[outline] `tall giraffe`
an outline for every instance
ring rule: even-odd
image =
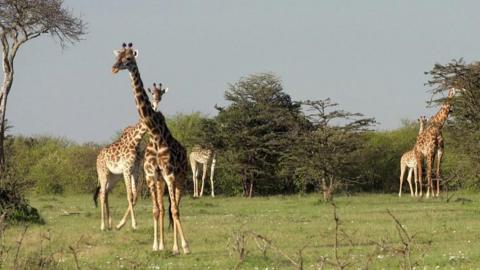
[[[170,207],[172,214],[174,228],[172,253],[178,254],[177,232],[179,235],[182,243],[182,247],[185,254],[190,253],[189,247],[185,237],[179,215],[179,207],[183,183],[186,177],[187,169],[186,149],[173,137],[168,128],[164,117],[162,113],[153,110],[142,82],[136,61],[138,55],[138,51],[134,50],[130,42],[127,47],[124,42],[122,49],[114,51],[117,59],[112,67],[112,72],[116,73],[121,70],[128,70],[130,75],[134,95],[136,103],[137,110],[141,118],[146,125],[150,136],[150,140],[145,153],[146,161],[144,167],[147,181],[152,198],[153,209],[154,237],[153,250],[158,250],[163,248],[163,219],[164,213],[162,196],[164,189],[164,184],[166,183],[168,190],[171,203]],[[160,244],[158,240],[158,224],[160,220]],[[164,177],[162,182],[158,176]]]
[[[136,229],[137,227],[133,208],[135,204],[137,196],[136,183],[140,167],[139,144],[144,135],[147,131],[147,126],[140,121],[136,125],[125,128],[121,135],[116,141],[102,149],[97,157],[97,162],[96,162],[99,185],[96,190],[94,196],[95,205],[97,205],[97,199],[100,194],[101,201],[101,229],[105,230],[105,221],[108,221],[108,228],[111,229],[111,220],[108,202],[108,194],[120,178],[120,175],[123,175],[127,193],[128,207],[122,219],[116,227],[116,229],[120,229],[125,223],[129,213],[131,213],[132,223],[132,228]],[[157,95],[152,100],[152,107],[156,108],[164,95],[167,91],[158,91]]]
[[[215,198],[214,189],[214,183],[213,178],[214,174],[214,170],[216,162],[216,155],[213,149],[203,147],[199,145],[193,147],[189,157],[190,163],[192,170],[194,189],[194,197],[203,197],[204,184],[209,163],[211,166],[210,177],[211,187],[211,196]],[[200,192],[199,194],[198,190],[198,176],[200,168],[200,163],[202,166],[202,182]]]
[[[430,120],[427,129],[418,136],[414,149],[417,160],[417,165],[419,174],[420,182],[422,182],[422,175],[421,162],[422,158],[426,158],[427,168],[427,176],[428,184],[426,197],[430,197],[430,191],[432,192],[432,196],[438,196],[440,191],[440,180],[441,176],[440,168],[443,155],[443,137],[441,131],[445,122],[447,119],[451,110],[451,102],[456,93],[465,90],[463,89],[450,88],[447,97],[439,110]],[[435,193],[433,189],[432,174],[432,168],[435,156],[437,155],[436,173],[437,183],[437,192]]]
[[[403,154],[400,161],[400,168],[401,172],[400,176],[400,180],[399,197],[401,197],[403,180],[404,178],[405,169],[408,168],[408,172],[407,181],[410,188],[411,196],[418,196],[418,189],[417,184],[418,180],[417,161],[414,149],[411,149]],[[425,128],[428,119],[424,116],[420,116],[419,120],[419,126],[418,137],[422,133]],[[414,175],[415,189],[415,193],[413,193],[412,184],[411,182],[412,170]],[[422,194],[422,190],[421,183],[419,183],[420,189],[420,197]]]

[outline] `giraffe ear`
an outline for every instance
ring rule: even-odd
[[[135,57],[136,59],[138,57],[139,53],[139,51],[137,50],[135,50],[134,49],[133,54]]]
[[[168,92],[169,88],[167,88],[169,87],[165,88],[163,92],[166,93]]]
[[[114,50],[113,53],[117,58],[118,56],[119,55],[121,51],[119,50]]]

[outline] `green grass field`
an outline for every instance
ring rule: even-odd
[[[151,252],[153,235],[150,199],[139,200],[136,207],[138,230],[133,232],[129,222],[122,230],[100,231],[99,208],[94,208],[90,195],[60,197],[32,197],[31,202],[40,212],[46,221],[46,225],[30,225],[25,236],[19,252],[18,261],[33,260],[50,255],[58,262],[61,269],[75,269],[74,255],[69,245],[77,252],[80,268],[85,269],[232,269],[237,266],[241,269],[293,269],[293,265],[274,248],[298,261],[298,251],[303,248],[302,256],[304,269],[317,269],[321,263],[321,257],[334,263],[335,222],[333,218],[333,206],[319,201],[319,195],[297,196],[278,196],[247,199],[235,197],[226,197],[194,199],[186,198],[181,203],[181,216],[192,254],[171,256],[172,232],[168,230],[166,236],[167,251]],[[455,201],[455,197],[448,203],[440,199],[434,199],[418,201],[407,196],[400,198],[394,195],[358,195],[350,197],[336,197],[337,212],[340,222],[338,255],[340,260],[353,263],[346,268],[364,268],[367,258],[371,258],[370,269],[398,269],[405,257],[398,251],[403,247],[394,221],[387,212],[388,208],[413,238],[410,250],[412,263],[417,262],[421,269],[472,269],[480,267],[480,194],[456,194],[468,200]],[[11,248],[3,267],[7,269],[11,268],[16,247],[24,227],[20,225],[6,229],[6,246]],[[110,197],[114,226],[126,208],[126,199],[118,194]],[[268,247],[264,255],[251,235],[252,231],[269,239],[275,247]],[[246,236],[245,259],[239,264],[239,253],[233,249],[240,236]],[[332,269],[333,265],[326,265],[325,269]],[[378,243],[385,243],[381,250]],[[74,213],[68,216],[65,212]]]

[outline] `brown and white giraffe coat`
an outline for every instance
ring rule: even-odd
[[[444,102],[439,111],[429,121],[427,129],[418,136],[414,149],[416,156],[420,182],[422,182],[421,165],[422,158],[425,158],[427,165],[426,172],[428,184],[427,189],[427,199],[430,195],[430,190],[433,196],[438,196],[440,192],[441,166],[443,155],[443,147],[444,142],[441,130],[450,113],[452,99],[459,90],[457,88],[451,88],[448,93],[448,97]],[[437,156],[436,176],[437,180],[437,189],[436,194],[433,189],[432,171],[435,155]],[[462,88],[460,91],[465,91]]]
[[[135,58],[138,54],[138,51],[132,49],[132,45],[126,46],[123,44],[122,49],[114,52],[116,56],[116,61],[112,68],[112,72],[116,73],[120,70],[128,70],[130,74],[137,110],[141,118],[146,125],[150,136],[150,140],[145,153],[145,169],[146,177],[152,199],[153,208],[154,236],[153,250],[163,249],[164,245],[163,240],[163,219],[164,215],[163,202],[163,197],[164,185],[166,182],[171,202],[171,209],[174,225],[174,241],[172,250],[174,254],[178,254],[177,232],[180,237],[184,253],[190,253],[189,247],[184,234],[179,214],[179,207],[183,182],[185,180],[187,171],[187,163],[186,150],[171,134],[166,124],[165,118],[161,112],[155,112],[151,105],[143,85]],[[158,242],[158,227],[160,224],[160,239]],[[163,181],[157,177],[159,176],[163,177]]]

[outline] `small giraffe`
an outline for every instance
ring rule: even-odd
[[[95,204],[99,193],[100,196],[101,214],[101,230],[105,230],[105,221],[108,221],[108,228],[111,229],[111,220],[108,202],[108,193],[121,177],[122,173],[124,178],[126,189],[128,203],[128,207],[124,216],[116,228],[119,229],[125,224],[128,214],[131,213],[132,225],[133,230],[137,228],[133,207],[136,201],[137,194],[136,189],[136,178],[138,174],[140,158],[138,146],[143,136],[147,131],[146,125],[140,122],[134,126],[130,126],[124,129],[121,136],[114,142],[108,146],[102,149],[98,155],[96,164],[99,184],[94,196]]]
[[[403,180],[404,178],[404,174],[407,167],[408,171],[407,181],[410,188],[411,196],[418,196],[418,189],[417,184],[418,180],[417,171],[417,160],[415,156],[415,152],[413,148],[411,150],[404,153],[401,158],[400,163],[400,168],[401,172],[400,177],[400,182],[399,197],[401,197]],[[419,123],[419,131],[417,136],[421,134],[426,126],[427,120],[425,116],[422,116],[418,119]],[[412,170],[414,174],[415,189],[415,193],[413,193],[412,184],[411,182]],[[421,183],[419,183],[420,189],[420,195],[422,194],[421,187]]]
[[[189,245],[185,238],[179,214],[179,207],[182,188],[186,177],[187,169],[187,157],[185,148],[173,137],[168,128],[164,117],[161,112],[155,112],[152,107],[142,82],[136,61],[138,55],[138,51],[134,50],[129,42],[128,48],[124,42],[122,49],[114,51],[117,59],[112,67],[112,72],[116,73],[121,70],[128,70],[130,75],[134,95],[136,103],[137,110],[141,118],[146,125],[150,136],[150,141],[145,151],[146,161],[144,167],[147,181],[152,198],[153,209],[154,233],[154,237],[153,250],[155,251],[163,248],[163,218],[164,214],[163,203],[163,194],[165,182],[167,186],[171,203],[170,208],[173,220],[173,246],[172,250],[173,254],[179,254],[178,248],[177,233],[180,237],[182,243],[182,247],[185,254],[190,253]],[[160,244],[158,240],[158,230],[160,220]],[[163,180],[162,182],[158,176],[162,176]]]
[[[450,88],[447,97],[437,114],[431,117],[427,129],[418,136],[414,149],[417,160],[418,173],[420,180],[420,184],[422,181],[422,168],[421,159],[426,157],[427,169],[426,173],[428,182],[427,193],[426,197],[430,197],[430,191],[432,192],[432,196],[438,196],[440,191],[440,181],[441,177],[440,172],[440,167],[443,156],[443,139],[441,131],[445,122],[447,119],[451,110],[451,102],[456,93],[465,91],[465,89]],[[435,156],[437,155],[436,177],[437,179],[437,192],[433,191],[432,172],[432,168]]]
[[[197,145],[193,147],[189,157],[190,163],[192,170],[194,189],[194,193],[193,197],[203,197],[204,184],[209,163],[211,163],[210,181],[211,183],[211,196],[215,198],[214,189],[214,183],[213,178],[214,174],[214,170],[216,162],[216,156],[215,152],[211,149]],[[200,168],[200,164],[203,165],[202,170],[202,182],[200,191],[199,195],[198,188],[198,177]]]
[[[152,90],[149,88],[147,89],[150,94],[151,94],[152,98],[152,106],[154,111],[157,111],[158,105],[159,104],[161,100],[163,95],[167,92],[168,92],[168,88],[163,88],[161,83],[158,84],[158,88],[156,83],[153,83],[153,90]]]

